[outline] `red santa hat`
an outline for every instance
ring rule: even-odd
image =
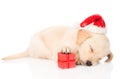
[[[105,34],[106,32],[106,28],[105,23],[103,19],[100,15],[96,14],[91,16],[90,16],[83,21],[80,25],[81,29],[84,29],[92,32],[95,33]]]

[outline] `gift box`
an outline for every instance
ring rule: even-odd
[[[59,52],[58,55],[58,67],[62,68],[63,69],[68,68],[72,68],[76,66],[75,58],[76,60],[76,58],[74,53],[64,54],[66,53]]]

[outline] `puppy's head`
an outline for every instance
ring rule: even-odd
[[[88,65],[86,66],[91,66],[97,64],[99,61],[100,60],[104,57],[106,56],[109,58],[105,61],[108,62],[110,62],[111,61],[113,56],[111,52],[110,53],[109,45],[110,47],[109,42],[107,38],[104,34],[94,34],[84,31],[80,31],[83,33],[79,33],[78,38],[78,42],[77,42],[79,45],[78,49],[79,53],[79,61],[77,61],[81,63],[79,64]]]

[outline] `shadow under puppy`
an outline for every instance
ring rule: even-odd
[[[107,56],[109,58],[105,61],[108,62],[110,62],[111,61],[113,56],[110,50],[110,46],[109,41],[105,34],[103,33],[97,33],[91,32],[91,31],[87,29],[83,29],[67,27],[51,27],[49,28],[44,30],[36,33],[32,38],[29,46],[27,50],[21,53],[14,55],[8,56],[3,58],[3,60],[9,60],[19,58],[30,56],[36,58],[41,58],[50,59],[56,61],[57,61],[57,56],[58,52],[62,51],[67,53],[68,52],[74,52],[76,55],[76,64],[78,64],[90,66],[97,64],[103,57]],[[90,28],[92,27],[91,25]]]

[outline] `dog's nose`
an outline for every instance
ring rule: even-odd
[[[92,66],[92,62],[88,60],[86,63],[87,66]]]

